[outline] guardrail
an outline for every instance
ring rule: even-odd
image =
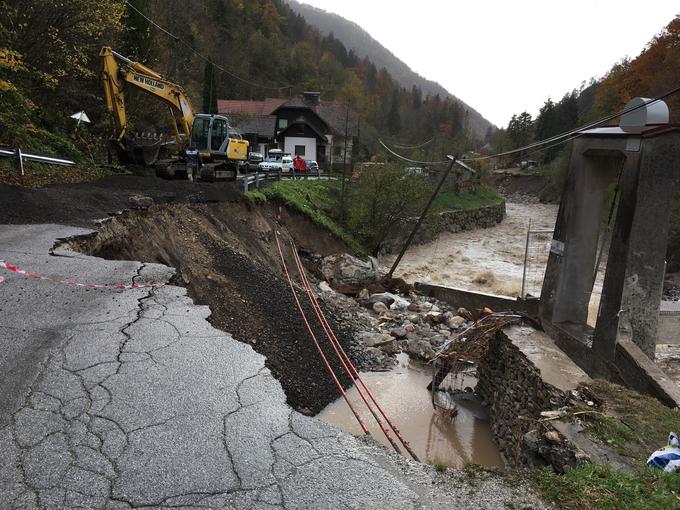
[[[236,178],[243,181],[243,192],[247,193],[253,184],[257,190],[264,181],[272,181],[290,179],[315,179],[319,180],[326,179],[337,179],[339,174],[333,174],[329,172],[298,172],[294,171],[286,172],[278,171],[280,172],[258,172],[242,175]]]
[[[65,166],[71,166],[75,164],[75,162],[67,159],[44,156],[27,153],[23,153],[20,149],[12,149],[0,148],[0,157],[8,157],[15,158],[22,175],[24,175],[23,161],[25,160],[37,162],[39,163],[50,164]]]

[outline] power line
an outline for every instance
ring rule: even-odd
[[[394,144],[395,148],[408,150],[409,149],[416,149],[421,148],[429,144],[433,141],[434,141],[434,137],[433,137],[428,140],[420,144],[416,145],[410,145]]]
[[[480,161],[514,154],[533,149],[530,153],[533,153],[563,144],[583,135],[584,131],[597,127],[604,123],[657,102],[680,91],[680,86],[675,88],[659,96],[632,107],[621,110],[615,113],[597,120],[590,123],[542,140],[529,144],[525,146],[491,155],[465,159],[465,161]],[[408,162],[418,164],[446,164],[446,160],[442,161],[430,162],[414,160],[398,154],[379,139],[379,143],[389,152],[396,157]]]
[[[386,150],[393,155],[398,158],[405,161],[416,164],[431,165],[436,165],[448,163],[448,160],[442,161],[426,161],[414,160],[401,155],[397,153],[385,144],[382,139],[378,139],[378,141],[382,146]]]
[[[292,89],[291,85],[276,87],[269,86],[253,82],[238,75],[232,71],[216,63],[209,60],[209,58],[199,52],[199,51],[186,41],[180,37],[172,33],[168,30],[154,21],[138,9],[129,1],[125,0],[125,3],[132,9],[155,27],[173,39],[183,44],[193,52],[197,56],[205,62],[211,62],[214,67],[228,75],[244,83],[260,88],[279,91],[286,89]]]

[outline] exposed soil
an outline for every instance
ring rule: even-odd
[[[215,183],[194,183],[184,180],[169,181],[153,177],[144,177],[129,175],[115,175],[92,182],[65,184],[36,189],[17,187],[0,183],[0,224],[19,224],[54,223],[81,226],[91,226],[94,220],[104,218],[123,210],[138,207],[152,199],[154,203],[183,202],[195,203],[206,202],[233,201],[241,197],[240,183],[231,182]]]
[[[491,176],[490,181],[492,186],[497,189],[500,194],[515,201],[530,202],[542,201],[543,202],[559,202],[560,196],[556,194],[547,193],[547,182],[545,177],[541,174],[527,174],[511,169],[506,171],[495,171]]]
[[[267,366],[281,383],[292,406],[315,413],[337,398],[338,390],[325,368],[298,313],[287,282],[283,277],[274,231],[278,231],[293,279],[298,280],[289,242],[293,238],[300,252],[324,255],[348,250],[342,243],[304,217],[289,213],[272,205],[251,207],[241,202],[213,204],[177,204],[155,205],[147,210],[126,212],[105,225],[97,236],[72,242],[71,247],[86,253],[107,258],[163,263],[177,268],[177,283],[187,286],[196,302],[209,305],[212,311],[211,321],[217,327],[232,334],[236,339],[251,344],[253,348],[267,357]],[[350,333],[334,316],[331,310],[326,310],[330,322],[344,347],[349,350]],[[342,367],[324,342],[324,350],[336,373],[343,374]],[[323,339],[323,332],[318,325],[312,325],[318,338]],[[306,310],[308,317],[314,317],[311,308]],[[343,378],[342,383],[347,386],[350,380]],[[277,215],[281,215],[281,226],[277,222]]]

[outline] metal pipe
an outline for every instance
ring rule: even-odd
[[[450,162],[443,176],[429,200],[426,206],[413,229],[410,235],[388,273],[387,273],[386,278],[391,278],[406,251],[412,242],[416,234],[436,197],[447,178],[451,170],[456,163],[457,156],[447,156]]]
[[[530,219],[526,237],[525,248],[524,262],[522,284],[520,297],[523,299],[525,298],[525,289],[527,269],[528,255],[529,244],[530,240],[531,228],[531,219]]]
[[[22,160],[27,160],[36,162],[40,163],[61,165],[64,166],[70,166],[75,164],[75,162],[70,160],[63,159],[37,155],[26,153],[21,152],[20,149],[16,150],[8,149],[0,149],[0,157],[17,157],[20,152]]]

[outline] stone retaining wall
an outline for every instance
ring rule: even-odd
[[[503,220],[506,214],[506,206],[504,201],[500,203],[473,209],[454,210],[441,212],[426,219],[413,240],[415,244],[422,244],[433,241],[440,234],[446,232],[452,233],[480,228],[487,228],[495,226]],[[411,218],[403,223],[396,231],[397,233],[385,242],[382,252],[387,253],[398,251],[409,236],[418,218]]]
[[[478,382],[475,390],[489,411],[492,433],[499,448],[509,463],[520,464],[529,462],[528,455],[534,455],[527,446],[525,434],[535,427],[541,411],[562,407],[570,390],[576,388],[578,384],[589,380],[588,376],[557,348],[547,335],[532,328],[520,326],[505,327],[491,338],[489,347],[478,368]]]

